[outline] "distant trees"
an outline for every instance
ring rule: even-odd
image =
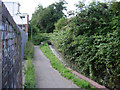
[[[31,24],[33,29],[33,33],[40,32],[44,32],[48,33],[53,32],[53,31],[55,28],[54,23],[56,23],[58,19],[59,19],[63,16],[64,16],[63,10],[66,10],[66,7],[63,5],[67,3],[63,0],[59,0],[61,1],[52,4],[45,8],[43,8],[42,4],[41,6],[40,4],[34,13],[31,20]]]

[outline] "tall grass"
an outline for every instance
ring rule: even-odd
[[[34,46],[32,42],[28,41],[27,41],[25,46],[24,49],[24,55],[25,53],[24,58],[25,60],[30,59],[32,59],[34,55]]]
[[[27,42],[25,46],[25,50],[24,48],[25,52],[24,50],[25,54],[24,59],[28,60],[27,61],[27,68],[24,69],[25,77],[25,82],[24,87],[27,88],[35,88],[35,82],[36,84],[35,79],[35,72],[34,67],[32,63],[32,61],[34,54],[34,46],[32,42],[28,41]]]
[[[24,87],[27,88],[35,88],[35,83],[36,85],[35,78],[35,72],[34,67],[32,63],[32,60],[30,58],[27,63],[27,69],[25,71],[25,76],[26,74],[25,78],[25,82]]]

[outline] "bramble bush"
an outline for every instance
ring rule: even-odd
[[[53,43],[53,44],[57,45],[58,50],[60,50],[64,55],[67,60],[68,63],[70,63],[72,68],[85,75],[96,81],[101,84],[104,85],[109,88],[120,88],[120,20],[119,22],[120,16],[120,10],[119,8],[120,2],[106,3],[102,3],[98,2],[97,4],[93,2],[87,7],[82,3],[80,2],[77,6],[80,11],[77,13],[76,17],[72,18],[72,19],[65,27],[67,26],[66,30],[63,30],[53,33],[53,35],[51,35],[51,40]]]

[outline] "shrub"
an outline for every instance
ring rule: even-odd
[[[64,16],[58,20],[56,24],[55,22],[55,30],[57,30],[57,31],[62,29],[63,27],[67,25],[67,20]]]
[[[72,18],[71,22],[68,23],[69,27],[64,31],[55,32],[51,39],[57,47],[60,51],[61,50],[67,60],[68,63],[70,63],[72,68],[103,85],[110,88],[120,88],[120,69],[119,71],[120,65],[120,27],[118,18],[119,19],[120,18],[119,11],[118,7],[114,7],[114,4],[113,2],[112,5],[112,6],[105,3],[99,3],[98,1],[98,4],[92,3],[87,7],[81,6],[83,7],[79,7],[80,11],[80,13],[78,12],[76,16],[77,17]],[[116,3],[118,2],[114,3],[119,6],[119,1],[118,4]],[[117,9],[117,12],[113,11],[113,10]]]
[[[32,42],[28,41],[27,41],[25,46],[24,49],[24,55],[25,53],[24,58],[25,60],[32,59],[34,54],[34,46]]]
[[[37,34],[33,36],[33,41],[34,45],[40,45],[41,42],[49,40],[48,39],[48,38],[45,33],[37,33]]]

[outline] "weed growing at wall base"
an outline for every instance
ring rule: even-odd
[[[87,88],[85,89],[95,88],[89,84],[91,83],[86,82],[88,81],[82,80],[73,74],[72,71],[67,69],[57,58],[52,52],[49,48],[47,44],[42,45],[44,46],[40,46],[40,48],[46,57],[49,59],[52,66],[54,68],[60,72],[58,73],[62,73],[60,74],[69,80],[72,80],[75,84],[81,88]]]
[[[34,67],[32,63],[32,60],[30,58],[27,63],[27,70],[25,70],[26,77],[25,78],[25,86],[24,84],[25,88],[35,88],[35,83],[36,85],[35,78],[35,72]]]
[[[24,57],[25,61],[26,60],[30,59],[28,58],[32,59],[34,54],[34,46],[32,42],[28,41],[27,41],[25,46],[24,49],[25,56]]]
[[[32,61],[34,53],[34,46],[32,42],[28,41],[26,44],[25,49],[25,59],[27,59],[27,68],[25,70],[25,82],[24,87],[27,88],[35,88],[35,83],[36,85],[35,78],[35,72],[34,67],[32,63]]]

